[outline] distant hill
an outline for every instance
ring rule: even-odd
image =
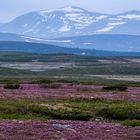
[[[140,56],[140,53],[132,52],[114,52],[108,51],[92,50],[85,49],[73,48],[68,48],[62,47],[46,44],[33,43],[25,42],[0,42],[0,51],[7,51],[26,52],[42,54],[63,53],[68,54],[72,54],[88,56]]]
[[[35,38],[27,36],[20,35],[7,33],[0,33],[0,41],[10,41],[21,42],[25,42],[47,44],[52,44],[52,45],[64,47],[71,48],[89,49],[92,50],[92,49],[99,50],[111,51],[130,52],[140,52],[140,36],[128,35],[113,35],[108,34],[94,35],[78,36],[74,37],[69,37],[54,39],[47,39]]]
[[[140,52],[140,36],[128,35],[127,35],[107,34],[102,34],[100,35],[91,35],[81,36],[73,37],[69,37],[58,39],[48,41],[49,44],[53,44],[56,45],[56,44],[60,46],[67,47],[79,48],[86,49],[92,49],[101,50],[112,51],[129,52]]]
[[[26,42],[26,39],[22,37],[22,35],[15,34],[9,33],[0,33],[0,41],[13,41],[20,42],[18,41]]]

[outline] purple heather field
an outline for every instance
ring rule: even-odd
[[[69,120],[56,120],[24,119],[0,119],[0,140],[140,140],[140,126],[136,126],[134,127],[130,126],[126,126],[118,123],[112,122],[108,122],[96,120],[83,121]],[[14,99],[15,101],[21,99],[46,100],[49,96],[50,98],[61,99],[73,98],[82,99],[92,99],[96,98],[116,101],[114,100],[121,101],[125,100],[127,101],[137,103],[140,101],[140,87],[129,87],[127,91],[116,93],[112,91],[103,91],[102,86],[92,85],[73,84],[67,83],[59,83],[60,87],[58,88],[43,88],[38,84],[21,84],[21,89],[4,89],[3,84],[0,85],[0,99],[3,100]],[[87,92],[89,89],[89,93]]]
[[[96,98],[106,99],[113,100],[126,100],[135,102],[139,102],[140,100],[140,87],[129,87],[127,91],[120,91],[116,93],[113,91],[104,91],[102,90],[102,86],[91,85],[73,84],[62,83],[60,88],[41,88],[40,85],[36,84],[21,84],[21,88],[16,90],[6,89],[3,88],[3,85],[0,85],[0,98],[3,99],[44,99],[48,97],[65,98],[85,98],[89,99]],[[81,90],[80,93],[76,91]],[[86,93],[84,90],[86,90],[87,89]],[[90,90],[93,90],[92,93]],[[89,93],[88,91],[89,90]]]
[[[139,140],[140,138],[140,127],[128,127],[117,124],[107,123],[103,123],[92,121],[82,122],[84,121],[75,121],[53,120],[47,121],[27,120],[1,120],[0,123],[0,139],[3,140],[86,140],[115,140]]]

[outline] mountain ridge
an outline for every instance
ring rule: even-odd
[[[20,34],[39,38],[40,37],[45,39],[49,39],[61,37],[72,36],[86,35],[99,34],[125,34],[136,35],[140,35],[140,11],[134,11],[136,10],[128,11],[126,12],[113,15],[100,13],[93,12],[77,7],[65,7],[63,8],[35,11],[24,14],[12,20],[11,22],[3,24],[0,27],[0,32]]]

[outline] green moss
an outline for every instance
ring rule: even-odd
[[[124,125],[136,127],[134,126],[140,126],[140,120],[126,120],[122,122],[120,122]]]
[[[4,118],[3,119],[7,118],[11,119],[24,118],[28,118],[33,119],[31,118],[50,119],[55,119],[76,120],[85,120],[94,119],[98,117],[102,117],[104,119],[120,121],[131,120],[140,120],[140,112],[139,107],[140,109],[140,103],[133,103],[125,101],[112,101],[96,98],[98,99],[54,99],[56,100],[52,99],[47,98],[49,99],[43,101],[35,100],[0,100],[0,118]],[[51,106],[43,106],[40,104],[46,104]],[[63,105],[63,108],[59,107],[59,104]],[[52,108],[55,107],[56,105],[56,108]]]

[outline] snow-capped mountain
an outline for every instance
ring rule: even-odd
[[[16,18],[10,22],[2,25],[1,27],[0,25],[0,32],[21,34],[34,37],[43,38],[54,38],[70,36],[88,35],[95,34],[123,34],[136,35],[140,35],[140,12],[138,11],[131,11],[124,13],[123,13],[116,15],[110,15],[98,13],[90,12],[81,8],[77,7],[63,7],[65,8],[46,10],[38,11],[25,14]]]
[[[140,35],[140,11],[128,11],[130,12],[123,13],[116,15],[111,18],[108,19],[109,23],[108,21],[108,32],[106,33],[117,34],[123,34],[136,35]],[[113,22],[110,22],[111,21]]]
[[[35,12],[28,13],[19,17],[18,17],[9,23],[6,24],[1,27],[0,30],[2,32],[14,33],[19,34],[27,35],[35,37],[48,38],[52,38],[64,36],[78,35],[82,34],[83,30],[86,29],[88,34],[88,29],[85,28],[89,27],[92,24],[100,21],[106,17],[106,15],[104,15],[96,13],[89,12],[83,9],[76,7],[64,7],[66,8],[59,9],[47,10]]]

